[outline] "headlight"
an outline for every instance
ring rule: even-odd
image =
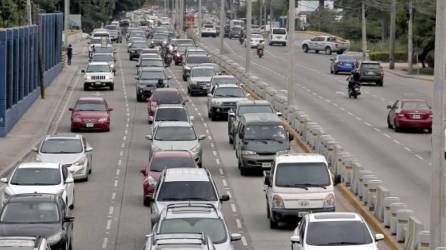
[[[50,236],[47,238],[47,242],[51,245],[54,245],[58,243],[63,237],[63,232],[59,232],[55,234]]]
[[[104,117],[103,118],[99,118],[98,121],[99,122],[107,122],[108,120],[108,118]]]
[[[284,208],[284,204],[283,200],[281,196],[276,194],[277,195],[273,195],[272,200],[272,208]]]
[[[159,147],[153,144],[152,145],[152,153],[155,152],[163,150]]]
[[[242,152],[241,150],[242,155],[255,155],[256,153],[257,152],[247,150],[243,150]]]
[[[86,158],[82,158],[80,159],[72,164],[72,165],[83,166],[85,164],[86,160]]]
[[[327,195],[324,200],[324,207],[335,207],[335,197],[334,193],[331,193]]]
[[[150,175],[147,179],[147,182],[150,186],[155,187],[157,185],[158,181],[151,176]]]
[[[218,100],[212,100],[212,105],[215,106],[221,106],[222,104],[222,102]]]
[[[88,80],[91,80],[91,76],[86,76],[87,81]]]
[[[192,85],[197,85],[197,82],[195,81],[190,81],[189,84]]]
[[[187,66],[185,66],[184,69],[186,70],[190,70],[191,68]]]

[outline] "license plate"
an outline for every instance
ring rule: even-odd
[[[95,85],[102,85],[102,82],[96,82]]]
[[[298,212],[298,217],[303,217],[309,213],[307,212]]]
[[[416,119],[421,119],[421,115],[417,114],[415,114],[411,116],[413,117],[411,118]]]
[[[371,75],[375,75],[375,73],[373,72],[369,72],[366,74]]]
[[[269,162],[263,162],[262,164],[262,168],[271,168],[271,165],[273,165]]]
[[[94,127],[94,123],[87,123],[86,126],[87,128],[91,128]]]

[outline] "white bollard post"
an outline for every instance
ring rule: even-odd
[[[385,221],[384,220],[384,199],[390,195],[390,193],[388,189],[381,185],[380,184],[377,188],[377,192],[376,196],[377,196],[376,200],[375,213],[375,217],[381,222]]]
[[[390,226],[390,230],[389,231],[393,234],[391,235],[396,235],[397,229],[397,211],[401,209],[405,209],[407,208],[407,204],[401,202],[398,202],[390,204],[391,216]]]
[[[417,250],[430,250],[430,232],[426,230],[427,231],[422,231],[418,233],[417,240],[418,244],[417,246]]]
[[[423,231],[424,230],[424,226],[416,217],[410,216],[409,219],[407,234],[406,235],[403,249],[411,249],[409,250],[415,249],[418,244],[417,239],[419,232]]]
[[[400,200],[400,198],[395,196],[384,197],[384,221],[383,225],[384,224],[386,228],[389,228],[391,223],[391,212],[390,205],[393,203],[399,202]]]
[[[368,193],[368,181],[370,180],[374,180],[378,178],[376,175],[372,174],[370,175],[363,175],[362,178],[361,184],[359,187],[359,192],[358,199],[362,201],[363,205],[367,205],[367,203],[366,203],[368,199],[367,195]]]
[[[382,184],[383,182],[383,181],[375,179],[376,180],[368,180],[368,187],[367,198],[366,203],[369,210],[369,211],[373,211],[376,209],[377,191],[378,186]]]
[[[396,215],[397,219],[396,232],[396,238],[399,243],[403,243],[405,239],[408,234],[406,235],[407,228],[409,223],[409,217],[413,214],[413,210],[407,209],[399,209],[401,210],[397,210]]]
[[[353,182],[352,190],[355,195],[360,196],[360,189],[362,185],[362,177],[366,175],[370,175],[374,173],[373,172],[369,170],[361,169],[359,169],[357,173],[354,177],[355,179]]]

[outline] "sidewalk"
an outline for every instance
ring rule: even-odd
[[[78,34],[69,37],[71,38],[74,53],[73,57],[72,66],[64,65],[63,70],[45,91],[45,99],[38,98],[29,109],[16,124],[6,137],[0,138],[0,173],[4,174],[6,172],[20,161],[28,156],[32,149],[50,129],[52,124],[56,118],[57,110],[64,98],[70,85],[72,85],[77,73],[80,71],[80,66],[84,64],[86,55],[82,52],[86,45],[85,41],[77,38]]]
[[[428,75],[416,74],[417,70],[417,67],[416,69],[414,64],[414,67],[413,74],[408,74],[407,69],[409,64],[405,63],[395,63],[395,69],[391,70],[390,68],[389,70],[389,63],[382,63],[382,65],[385,71],[386,72],[405,78],[409,78],[422,80],[427,81],[432,81],[433,83],[434,77],[433,75]],[[421,65],[417,66],[421,68]]]

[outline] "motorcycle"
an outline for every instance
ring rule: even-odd
[[[167,67],[169,67],[171,65],[172,61],[172,55],[168,53],[168,55],[167,53],[164,57],[164,62]]]
[[[358,83],[354,83],[350,86],[349,84],[348,91],[348,97],[351,98],[357,99],[357,97],[361,94],[360,89],[360,84]]]
[[[262,58],[264,54],[264,48],[257,48],[257,54],[259,58]]]

